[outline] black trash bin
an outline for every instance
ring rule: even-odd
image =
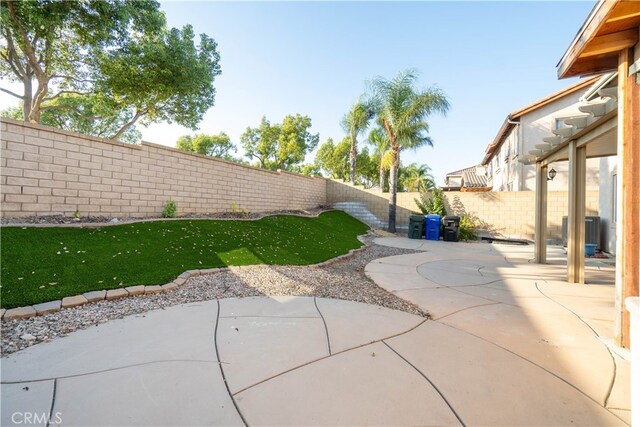
[[[443,233],[443,241],[451,241],[455,242],[459,241],[460,216],[445,216],[443,220],[443,224],[444,228]]]
[[[421,215],[411,215],[410,220],[408,232],[408,237],[411,239],[419,239],[423,238],[425,231],[425,217]]]

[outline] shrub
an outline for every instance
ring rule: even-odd
[[[476,222],[474,217],[467,213],[463,213],[460,218],[459,238],[466,241],[469,240],[476,240],[477,236],[475,232]]]
[[[167,218],[172,218],[176,217],[177,212],[177,208],[176,204],[173,200],[169,199],[165,204],[162,213],[162,217]]]
[[[434,188],[430,193],[422,193],[420,199],[413,199],[420,210],[424,215],[431,214],[436,214],[442,217],[446,216],[447,214],[446,208],[444,200],[443,190],[438,188]]]

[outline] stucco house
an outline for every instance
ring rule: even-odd
[[[568,126],[563,120],[581,114],[579,108],[584,102],[584,97],[589,93],[592,86],[598,81],[600,77],[593,77],[579,81],[571,86],[508,114],[494,139],[487,147],[481,165],[486,168],[488,185],[494,191],[535,191],[535,166],[521,163],[517,161],[543,143],[543,138],[560,128]],[[549,166],[555,173],[554,179],[549,182],[549,191],[567,191],[567,162],[560,162]],[[600,162],[595,159],[587,161],[587,190],[598,190]]]
[[[586,190],[598,190],[599,199],[598,208],[598,215],[600,219],[600,249],[612,254],[616,254],[616,225],[617,209],[616,205],[617,193],[617,157],[612,150],[605,147],[606,142],[610,144],[615,137],[615,132],[611,131],[599,137],[598,145],[593,145],[587,157],[586,166]],[[519,162],[526,168],[534,168],[533,161],[537,156],[554,148],[563,142],[563,140],[590,125],[598,119],[610,113],[617,108],[617,88],[618,78],[616,72],[610,72],[599,77],[586,91],[581,97],[577,105],[578,111],[573,114],[567,114],[562,121],[564,125],[542,137],[540,143],[519,158]],[[550,161],[547,169],[556,171],[556,176],[561,176],[560,182],[566,187],[569,169],[569,162],[559,157]],[[554,181],[547,181],[548,189],[553,189]]]
[[[476,165],[448,173],[445,178],[445,186],[441,188],[446,191],[491,191],[492,188],[488,186],[486,168],[481,165]]]

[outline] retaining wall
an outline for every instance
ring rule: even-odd
[[[326,184],[324,179],[283,172],[275,172],[181,151],[168,147],[145,142],[135,145],[106,140],[43,126],[2,118],[0,122],[1,157],[0,184],[2,207],[1,216],[8,217],[61,214],[73,215],[77,209],[83,215],[143,217],[160,215],[165,202],[170,199],[176,202],[179,214],[230,211],[233,203],[239,209],[246,209],[252,212],[310,208],[326,203]]]

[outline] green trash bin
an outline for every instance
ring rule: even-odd
[[[421,215],[412,215],[410,219],[408,234],[409,239],[422,239],[425,234],[425,217]]]

